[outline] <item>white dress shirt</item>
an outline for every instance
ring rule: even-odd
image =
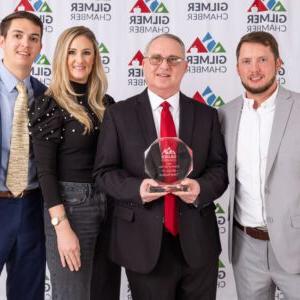
[[[157,134],[158,137],[160,137],[160,127],[161,117],[162,105],[161,107],[162,102],[167,101],[170,105],[169,109],[172,115],[175,126],[177,137],[179,134],[179,92],[178,92],[169,98],[165,99],[162,98],[157,95],[148,89],[148,94],[153,114],[154,121]]]
[[[266,215],[264,199],[265,177],[267,157],[269,144],[273,122],[275,109],[275,99],[278,92],[278,87],[273,94],[256,109],[253,108],[254,100],[244,97],[244,101],[241,116],[238,133],[236,164],[236,185],[235,216],[236,220],[243,226],[256,227],[266,227]]]

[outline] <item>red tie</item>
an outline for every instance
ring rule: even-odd
[[[176,199],[175,195],[171,194],[167,194],[164,198],[164,226],[172,235],[176,236],[178,233],[177,208],[176,210]],[[160,133],[160,137],[176,137],[176,131],[174,122],[171,114],[169,109],[170,105],[166,100],[161,104],[162,108],[161,114]],[[165,178],[166,182],[175,180],[173,178]],[[164,147],[163,143],[162,145],[163,149]]]

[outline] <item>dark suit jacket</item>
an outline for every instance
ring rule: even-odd
[[[98,148],[95,164],[95,176],[96,184],[116,203],[113,215],[110,253],[113,261],[133,271],[144,273],[150,272],[155,266],[159,257],[163,231],[163,198],[143,205],[139,194],[139,190],[142,180],[147,177],[144,168],[144,152],[157,136],[147,90],[125,101],[121,101],[106,110],[99,139]],[[226,154],[220,130],[217,113],[215,109],[199,103],[192,99],[180,93],[180,121],[179,136],[193,151],[193,158],[194,168],[189,177],[197,180],[201,188],[201,192],[197,200],[199,206],[189,205],[178,199],[180,220],[179,221],[179,237],[182,249],[186,262],[192,267],[199,267],[217,258],[221,250],[218,229],[213,201],[222,195],[227,186]]]
[[[35,99],[36,98],[44,93],[46,90],[47,89],[45,85],[44,85],[39,81],[35,78],[31,76],[30,79],[34,94]],[[0,150],[2,146],[1,144],[2,140],[2,136],[1,119],[1,111],[0,114]],[[1,150],[0,152],[0,163],[1,161]]]
[[[46,91],[47,87],[38,80],[35,78],[31,76],[30,79],[31,83],[34,93],[34,97],[36,98],[43,94]]]

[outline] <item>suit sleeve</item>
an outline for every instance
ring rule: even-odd
[[[210,142],[208,152],[208,156],[205,170],[200,178],[197,179],[201,190],[198,198],[196,201],[200,208],[202,208],[208,205],[213,201],[220,197],[226,189],[228,184],[227,167],[227,156],[223,137],[221,133],[220,124],[218,120],[217,110],[214,110],[212,123],[210,135]]]
[[[127,171],[122,168],[122,145],[120,145],[118,137],[118,128],[110,108],[108,108],[105,112],[101,129],[98,140],[94,171],[94,177],[96,185],[99,189],[115,199],[122,200],[131,200],[141,202],[139,191],[140,186],[143,179],[133,176]]]

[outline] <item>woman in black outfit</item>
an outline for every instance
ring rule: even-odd
[[[120,275],[120,269],[107,259],[105,246],[101,246],[103,236],[100,232],[105,204],[105,199],[99,192],[94,189],[92,173],[97,144],[97,139],[105,107],[113,103],[113,99],[105,94],[107,87],[107,80],[102,66],[95,36],[87,27],[77,26],[65,30],[59,37],[54,55],[53,66],[53,76],[49,89],[44,96],[36,100],[30,111],[30,120],[29,127],[32,137],[35,157],[37,164],[39,178],[45,204],[45,223],[47,262],[50,272],[52,287],[52,298],[62,300],[90,300],[95,293],[92,282],[103,286],[103,282],[110,281],[110,285],[105,287],[108,291],[100,291],[104,297],[99,299],[118,299]],[[93,268],[95,260],[98,267],[105,266],[103,270]],[[99,278],[93,278],[96,273]],[[111,278],[106,278],[109,273]]]

